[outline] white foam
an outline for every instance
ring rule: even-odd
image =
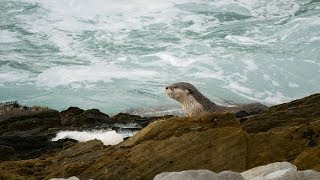
[[[21,82],[25,82],[30,80],[30,74],[28,72],[24,71],[9,71],[5,70],[7,71],[3,72],[0,71],[0,84],[7,83]]]
[[[293,88],[297,88],[301,86],[300,85],[295,83],[289,82],[289,87]]]
[[[252,91],[251,89],[241,85],[236,82],[230,82],[228,86],[228,88],[229,88],[233,91],[239,92],[247,94],[251,94],[253,93],[253,89]]]
[[[266,92],[267,95],[269,95],[265,98],[261,100],[264,102],[270,104],[278,104],[287,102],[293,99],[290,98],[285,96],[280,92],[278,91],[274,92],[276,93]]]
[[[263,74],[263,76],[264,80],[269,81],[271,82],[273,86],[280,86],[280,85],[277,81],[273,80],[272,80],[270,76],[266,74]]]
[[[242,61],[247,65],[247,69],[250,71],[254,71],[258,69],[258,67],[256,63],[251,59],[247,59]]]
[[[187,67],[196,62],[198,62],[194,59],[182,58],[180,58],[168,53],[157,53],[156,56],[157,56],[161,59],[162,63],[167,64],[169,64],[176,67]]]
[[[197,72],[190,75],[190,77],[203,78],[208,78],[221,80],[225,79],[225,77],[222,72],[223,71],[216,72],[210,71],[212,72],[205,71],[201,71],[203,72]]]
[[[266,43],[260,42],[252,38],[243,36],[233,35],[228,35],[224,38],[234,43],[240,44],[243,45],[269,45]]]
[[[75,83],[83,83],[100,82],[98,81],[105,82],[112,82],[112,79],[121,79],[138,80],[143,81],[146,77],[150,78],[151,77],[156,76],[157,72],[147,70],[139,69],[127,69],[115,66],[102,63],[94,63],[94,64],[83,66],[78,65],[74,66],[59,66],[48,69],[44,71],[36,77],[36,82],[37,86],[42,87],[54,87],[62,85],[71,85]],[[80,86],[74,85],[73,87],[82,87]]]
[[[123,141],[123,136],[115,131],[106,131],[101,130],[97,131],[62,131],[57,133],[56,137],[51,140],[53,141],[57,141],[61,139],[67,139],[67,138],[76,140],[80,142],[84,142],[96,139],[102,141],[104,145],[114,145],[118,144]]]
[[[17,33],[5,30],[0,30],[0,44],[3,43],[13,43],[21,41],[17,38]]]

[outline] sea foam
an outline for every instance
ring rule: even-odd
[[[122,79],[139,80],[143,80],[144,78],[156,75],[156,73],[152,71],[140,69],[131,69],[123,68],[103,63],[97,63],[86,66],[59,66],[48,69],[41,73],[36,79],[36,84],[40,87],[55,87],[61,85],[70,85],[73,83],[79,83],[84,82],[88,83],[93,82],[112,82],[112,79]]]
[[[57,133],[56,137],[53,138],[52,141],[57,141],[61,139],[67,139],[67,138],[76,140],[80,142],[84,142],[96,139],[102,141],[104,145],[114,145],[118,144],[124,140],[123,137],[123,135],[119,134],[115,131],[106,131],[101,130],[97,131],[61,131]]]

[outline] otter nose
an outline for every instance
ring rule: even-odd
[[[169,88],[170,87],[166,86],[165,89],[168,90]]]

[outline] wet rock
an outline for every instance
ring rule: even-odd
[[[0,161],[16,160],[20,159],[18,158],[17,157],[17,153],[14,148],[13,148],[9,146],[0,145]]]
[[[0,103],[0,115],[5,114],[8,112],[10,112],[10,111],[19,109],[22,110],[31,110],[31,108],[26,106],[23,106],[17,103],[19,102],[15,101],[10,101],[12,102],[8,102]]]
[[[44,154],[46,154],[54,152],[59,150],[63,148],[63,143],[68,140],[61,140],[57,142],[53,142],[46,136],[36,135],[32,135],[34,136],[1,136],[0,139],[0,143],[2,146],[6,146],[11,148],[15,150],[13,151],[19,153],[14,155],[19,158],[22,159],[30,159],[38,157]]]
[[[114,120],[119,121],[133,121],[139,119],[141,119],[141,117],[136,115],[132,115],[127,113],[120,113],[112,117]]]
[[[38,128],[47,129],[53,127],[60,126],[60,116],[58,111],[49,109],[38,111],[15,109],[13,110],[8,112],[1,115],[0,116],[0,135],[1,135],[7,132],[14,131],[21,131],[33,129]]]
[[[71,107],[66,110],[61,112],[61,117],[62,115],[61,122],[64,126],[79,127],[89,125],[100,124],[107,123],[108,119],[109,121],[109,117],[108,115],[101,112],[97,109],[93,109],[85,110],[85,111],[79,108],[75,107]]]

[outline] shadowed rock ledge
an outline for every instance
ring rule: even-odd
[[[287,161],[297,166],[298,170],[312,169],[320,172],[320,136],[320,94],[315,94],[298,100],[272,107],[268,110],[252,117],[239,121],[234,114],[216,114],[200,117],[182,117],[162,118],[149,124],[134,136],[115,146],[103,146],[101,141],[96,140],[75,144],[42,157],[36,159],[12,161],[5,161],[0,164],[0,179],[21,179],[25,178],[38,179],[49,179],[55,177],[66,177],[76,176],[82,179],[151,179],[163,172],[181,171],[192,169],[207,169],[214,172],[219,172],[229,170],[240,172],[265,164]],[[6,152],[13,153],[11,147],[4,147]],[[5,134],[5,129],[1,129]]]

